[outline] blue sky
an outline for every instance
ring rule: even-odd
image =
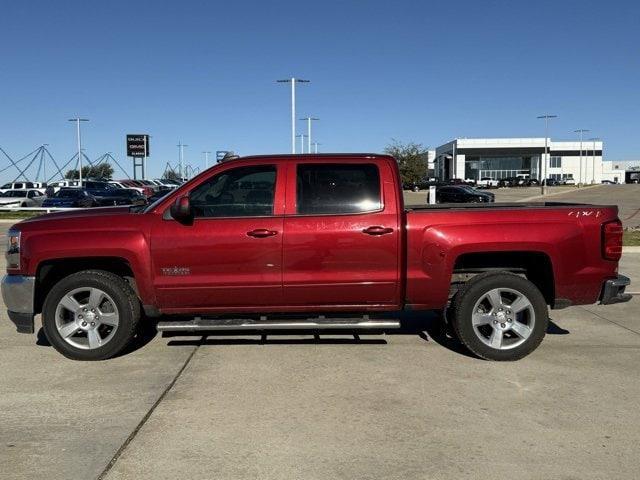
[[[584,127],[605,140],[605,157],[612,159],[639,159],[640,68],[639,59],[640,3],[629,1],[447,1],[325,1],[319,2],[247,1],[40,1],[3,2],[0,30],[0,146],[17,158],[46,142],[57,160],[70,158],[75,148],[74,126],[66,120],[78,114],[92,120],[84,126],[84,146],[91,159],[111,150],[123,162],[125,133],[152,134],[151,174],[160,175],[167,161],[176,163],[179,139],[190,146],[185,149],[187,162],[202,166],[202,151],[232,149],[242,154],[285,152],[290,150],[289,89],[274,80],[294,76],[312,80],[298,89],[298,113],[320,117],[313,130],[322,151],[381,151],[392,138],[436,146],[456,136],[543,136],[543,123],[534,117],[547,112],[560,115],[552,125],[552,138],[574,138],[573,130]],[[14,170],[0,173],[1,180],[11,180]]]

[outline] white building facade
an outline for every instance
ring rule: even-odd
[[[539,179],[548,178],[560,180],[572,179],[577,183],[587,184],[596,183],[606,180],[624,182],[624,170],[620,171],[602,161],[603,142],[598,140],[570,141],[554,141],[546,138],[548,153],[545,153],[545,138],[458,138],[438,147],[435,154],[435,176],[443,180],[455,179],[478,180],[482,178],[502,178],[519,176]]]

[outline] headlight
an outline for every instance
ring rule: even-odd
[[[20,231],[16,230],[9,230],[7,234],[7,248],[6,257],[7,269],[20,269]]]

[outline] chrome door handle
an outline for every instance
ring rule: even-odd
[[[370,226],[372,227],[365,228],[362,232],[369,235],[377,235],[375,236],[388,234],[393,232],[393,228],[388,227],[376,226]]]
[[[263,238],[276,235],[279,232],[275,231],[266,229],[256,229],[251,231],[247,232],[247,235],[256,238]]]

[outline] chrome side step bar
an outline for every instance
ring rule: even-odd
[[[340,330],[363,329],[391,329],[400,328],[400,321],[396,319],[371,319],[367,316],[352,318],[327,318],[322,316],[306,319],[269,319],[261,316],[260,320],[252,319],[208,319],[199,317],[186,321],[164,321],[157,324],[158,331],[206,331],[235,330]]]

